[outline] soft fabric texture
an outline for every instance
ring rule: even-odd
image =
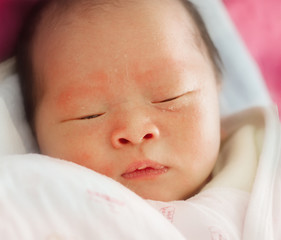
[[[248,193],[229,188],[213,188],[203,192],[192,198],[186,201],[163,202],[149,201],[147,202],[166,217],[182,234],[186,239],[207,240],[241,240],[242,238],[243,224],[248,203],[249,195]]]
[[[108,178],[86,168],[66,161],[51,158],[36,154],[17,155],[1,157],[0,162],[0,239],[7,240],[49,240],[54,239],[59,240],[85,240],[94,239],[103,240],[116,239],[129,240],[133,239],[138,240],[172,239],[183,240],[181,234],[164,218],[141,198],[120,184]]]
[[[185,201],[162,202],[148,200],[150,204],[172,222],[187,239],[193,239],[212,240],[216,239],[247,240],[251,239],[260,240],[273,240],[281,239],[280,222],[281,224],[281,210],[280,206],[281,194],[281,126],[276,109],[268,109],[260,109],[250,110],[253,116],[263,117],[262,122],[264,121],[264,131],[261,131],[261,127],[260,122],[255,119],[248,118],[248,112],[241,113],[233,117],[233,120],[240,122],[242,126],[239,130],[235,130],[231,137],[227,141],[228,144],[223,145],[221,153],[223,159],[219,160],[213,174],[213,180],[197,195]],[[227,121],[233,121],[231,116]],[[246,121],[247,125],[243,125]]]
[[[0,65],[0,155],[17,154],[26,153],[37,152],[37,148],[33,137],[30,129],[26,121],[22,102],[22,98],[21,93],[19,88],[18,77],[13,71],[14,67],[14,59],[11,59],[1,64]]]

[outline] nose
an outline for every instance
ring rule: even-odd
[[[144,142],[151,141],[158,138],[160,134],[159,130],[155,124],[151,122],[146,121],[142,121],[139,118],[138,122],[127,122],[129,121],[124,122],[124,126],[119,128],[116,128],[112,133],[112,139],[111,139],[113,147],[118,149],[123,147],[127,145],[136,145],[140,144]]]

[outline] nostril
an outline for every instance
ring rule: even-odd
[[[124,138],[120,138],[119,141],[121,144],[127,144],[129,141],[128,140]]]
[[[153,138],[153,134],[149,133],[151,134],[146,134],[144,137],[144,139],[149,139]]]

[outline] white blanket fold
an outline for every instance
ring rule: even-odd
[[[111,179],[76,164],[35,154],[17,155],[1,158],[0,163],[0,239],[15,240],[65,239],[69,240],[110,239],[168,239],[184,239],[178,231],[162,216],[142,199],[126,188]]]

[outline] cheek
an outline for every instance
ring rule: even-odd
[[[44,111],[48,108],[43,104],[36,118],[36,130],[38,137],[38,143],[42,154],[61,159],[67,160],[86,167],[108,176],[111,177],[113,170],[110,153],[108,150],[108,143],[106,140],[106,134],[109,134],[107,129],[104,126],[108,124],[102,124],[102,121],[94,124],[91,122],[54,123],[55,121],[51,117],[50,111]]]
[[[72,161],[108,176],[112,176],[111,161],[112,157],[110,155],[110,145],[108,129],[103,126],[107,126],[107,124],[103,124],[91,123],[91,119],[90,121],[82,125],[79,123],[76,127],[72,125],[71,129],[67,130],[64,136],[64,142],[69,142],[67,147],[71,155],[69,158]]]
[[[180,169],[183,171],[185,176],[189,176],[191,181],[195,183],[202,183],[211,172],[216,162],[218,156],[220,143],[219,131],[216,123],[209,126],[209,122],[211,119],[206,116],[197,109],[193,111],[193,117],[188,117],[182,129],[182,131],[179,135],[179,141],[175,140],[173,142],[173,150],[178,154],[179,164]]]
[[[105,156],[105,154],[99,155],[96,150],[93,152],[94,147],[91,149],[87,149],[82,151],[76,152],[70,157],[70,161],[74,162],[78,164],[88,168],[92,170],[105,175],[109,177],[113,177],[113,168],[111,163],[109,160],[108,156]]]
[[[206,106],[201,102],[199,103],[195,103],[191,105],[184,109],[184,113],[178,114],[169,121],[174,123],[169,125],[169,129],[170,135],[173,139],[171,144],[176,151],[184,155],[188,155],[195,159],[197,157],[201,159],[204,155],[210,154],[215,157],[218,151],[220,135],[219,124],[219,114],[215,106],[213,110],[210,111],[206,110]]]
[[[109,177],[113,177],[113,167],[111,159],[112,159],[104,139],[99,137],[99,132],[95,131],[95,128],[91,127],[86,127],[88,128],[78,130],[74,132],[68,133],[59,142],[63,143],[63,145],[60,149],[58,156],[59,157],[65,160],[70,161],[88,168],[97,172],[105,175]]]

